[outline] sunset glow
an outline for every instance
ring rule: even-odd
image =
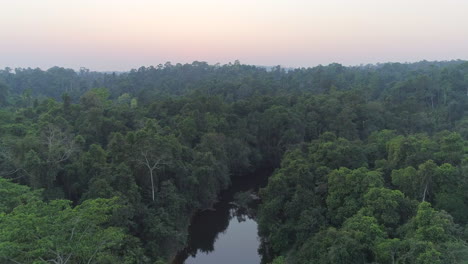
[[[433,0],[395,0],[391,1],[351,0],[311,1],[301,0],[225,0],[203,0],[199,1],[179,0],[132,0],[69,1],[57,0],[3,0],[0,5],[0,67],[36,67],[47,68],[55,65],[74,68],[87,67],[96,70],[127,70],[144,65],[156,65],[167,61],[184,63],[196,60],[212,63],[226,63],[237,59],[244,63],[259,65],[280,65],[298,67],[336,62],[348,65],[393,61],[401,61],[468,59],[468,1],[456,0],[437,1]]]

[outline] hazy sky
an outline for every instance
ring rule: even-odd
[[[93,70],[126,70],[141,66],[156,65],[167,61],[184,63],[196,60],[212,63],[226,63],[238,59],[243,63],[261,65],[312,66],[336,62],[348,65],[393,61],[408,62],[422,60],[468,59],[468,0],[198,0],[0,0],[0,67],[36,67],[47,68],[55,65],[74,68],[87,67]]]

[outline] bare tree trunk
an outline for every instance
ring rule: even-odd
[[[150,174],[150,178],[152,191],[152,199],[154,202],[155,198],[155,194],[154,179],[154,171],[157,166],[156,165],[152,166],[150,166],[149,162],[145,157],[146,161],[146,166],[148,169]]]
[[[150,171],[151,184],[152,190],[152,199],[154,202],[155,198],[155,193],[154,182],[153,175],[153,171],[151,168]]]
[[[426,184],[425,187],[423,194],[422,202],[426,201],[425,200],[426,195],[428,187],[428,184]]]
[[[144,160],[143,164],[148,168],[150,175],[151,184],[152,190],[152,199],[154,202],[155,198],[155,193],[154,174],[154,170],[158,169],[161,162],[161,160],[159,159],[153,162],[152,163],[148,157],[147,153],[142,152],[142,154],[145,160]]]

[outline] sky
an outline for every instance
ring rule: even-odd
[[[280,65],[287,67],[309,67],[336,62],[346,65],[391,62],[410,62],[424,60],[439,60],[468,59],[468,0],[197,0],[0,0],[0,67],[39,67],[43,69],[56,66],[78,69],[82,67],[100,71],[123,71],[144,66],[163,64],[168,61],[175,63],[190,63],[194,61],[205,61],[211,64],[233,62],[239,59],[241,63],[267,66]]]

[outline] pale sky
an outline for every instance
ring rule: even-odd
[[[468,59],[468,0],[198,0],[0,0],[0,67],[39,67],[45,69],[54,66],[60,66],[74,68],[85,67],[95,70],[124,70],[163,63],[167,61],[184,63],[196,60],[212,63],[228,63],[237,59],[246,64],[265,65],[282,65],[288,67],[306,67],[335,62],[350,65],[384,62],[410,62],[422,60],[437,60]]]

